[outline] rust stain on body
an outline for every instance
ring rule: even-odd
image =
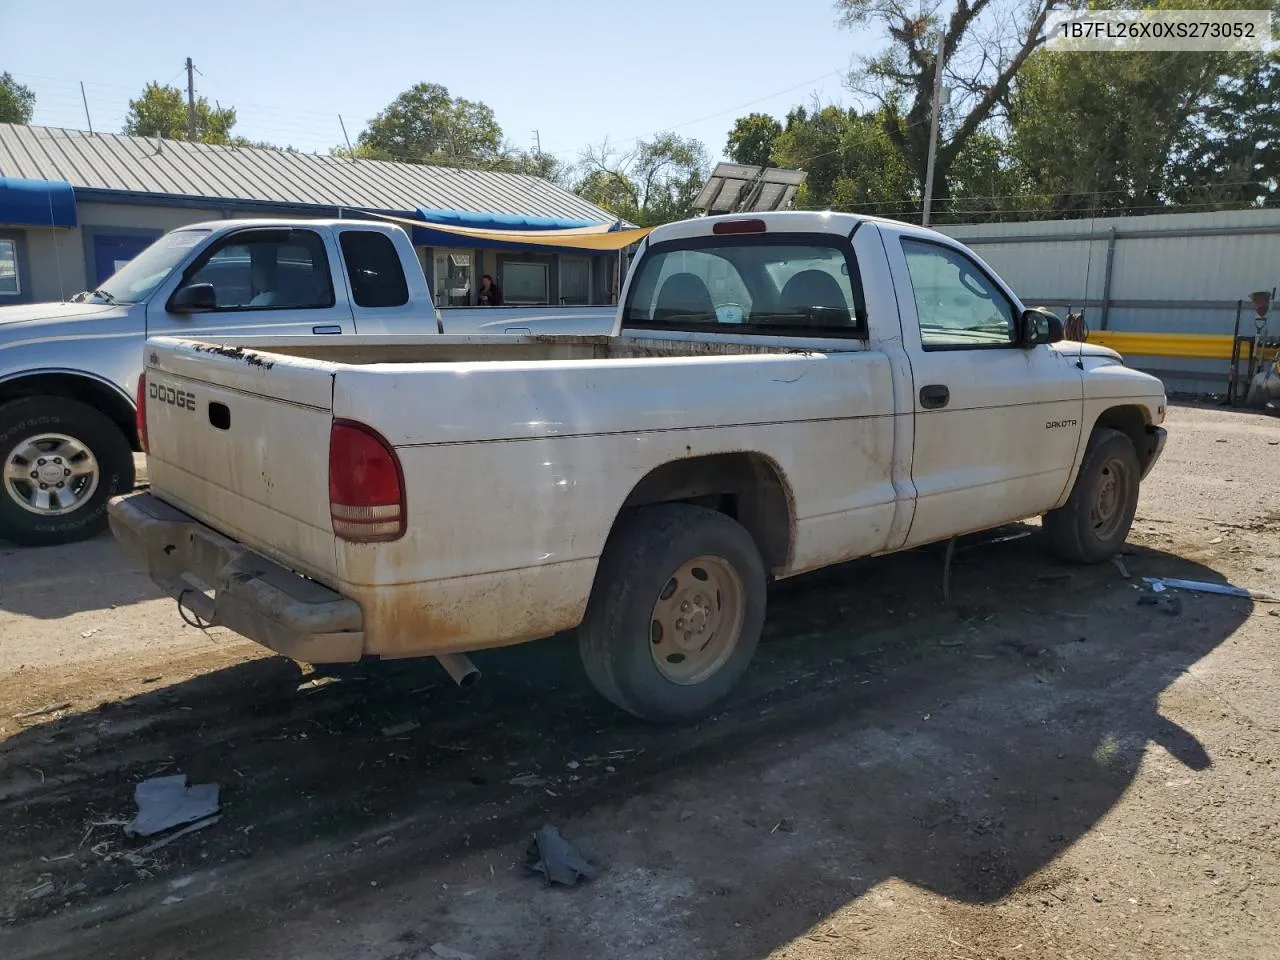
[[[214,354],[230,359],[240,360],[248,365],[261,367],[270,370],[274,365],[274,361],[266,358],[262,354],[237,346],[233,347],[224,345],[205,343],[197,343],[193,349],[197,352]]]

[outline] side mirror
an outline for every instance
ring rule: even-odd
[[[177,289],[170,299],[168,307],[169,312],[181,314],[185,314],[209,311],[216,309],[217,305],[215,287],[210,283],[196,283],[183,286]]]
[[[1057,315],[1043,308],[1032,308],[1023,311],[1018,322],[1019,345],[1024,348],[1032,348],[1038,345],[1055,343],[1064,340],[1064,323]]]

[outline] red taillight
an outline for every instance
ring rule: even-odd
[[[403,476],[399,460],[389,443],[369,427],[351,421],[335,420],[331,426],[329,456],[329,493],[332,528],[338,537],[351,542],[378,542],[398,539],[405,532],[406,516]]]
[[[718,235],[735,234],[765,233],[767,228],[764,220],[755,218],[751,219],[738,219],[717,221],[713,226],[713,233]]]
[[[148,450],[147,418],[146,409],[146,375],[144,371],[138,378],[136,393],[136,425],[141,451],[146,454]]]

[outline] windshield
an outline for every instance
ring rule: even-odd
[[[134,303],[144,299],[169,275],[177,264],[184,260],[192,249],[209,235],[209,229],[195,230],[178,230],[161,237],[131,260],[90,294],[90,298],[115,303]]]
[[[788,238],[743,238],[727,242],[721,238],[703,238],[658,245],[642,257],[628,297],[624,324],[634,328],[673,328],[689,330],[710,330],[748,327],[765,334],[859,336],[862,332],[861,291],[850,251],[828,239],[799,236]]]

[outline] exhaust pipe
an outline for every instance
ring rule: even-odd
[[[468,688],[475,685],[480,679],[481,673],[474,664],[465,654],[458,653],[436,654],[436,658],[459,687]]]

